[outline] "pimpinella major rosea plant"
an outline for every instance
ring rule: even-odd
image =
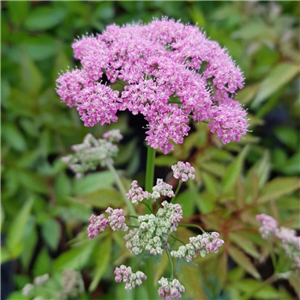
[[[74,154],[63,158],[79,177],[89,170],[93,170],[100,164],[107,167],[114,175],[127,207],[115,209],[108,207],[101,215],[92,215],[89,220],[88,237],[93,239],[109,228],[113,231],[122,231],[125,245],[131,254],[142,260],[144,255],[159,256],[165,253],[169,259],[170,271],[169,277],[161,277],[158,281],[158,294],[160,298],[171,299],[180,298],[185,291],[185,287],[177,280],[173,261],[178,260],[192,261],[198,255],[203,256],[212,252],[217,253],[224,242],[217,232],[206,232],[198,225],[199,235],[190,238],[188,243],[183,242],[175,235],[179,226],[190,226],[182,223],[182,207],[174,202],[182,183],[195,178],[195,170],[189,163],[179,162],[172,166],[173,175],[178,181],[177,190],[173,192],[173,187],[159,177],[154,185],[154,167],[155,149],[159,149],[166,154],[174,149],[174,144],[181,144],[188,135],[190,121],[199,122],[205,121],[211,130],[225,143],[232,141],[239,141],[247,131],[248,126],[245,109],[234,98],[235,92],[243,86],[243,75],[225,50],[217,42],[209,40],[197,26],[183,24],[166,18],[145,24],[139,23],[121,27],[114,25],[108,26],[103,33],[93,36],[85,36],[73,42],[74,57],[80,61],[82,67],[64,73],[57,80],[57,92],[63,101],[70,107],[76,107],[85,126],[117,122],[117,111],[129,110],[133,115],[142,114],[148,123],[146,130],[146,139],[148,150],[145,185],[145,190],[134,179],[129,190],[125,189],[113,165],[113,158],[117,153],[116,143],[122,138],[118,131],[106,133],[101,140],[88,135],[82,144],[73,147]],[[153,265],[148,258],[142,271],[134,267],[122,265],[114,268],[115,282],[125,282],[125,289],[129,290],[146,282],[149,299],[155,299],[153,277]],[[146,209],[144,215],[137,215],[135,207],[143,203]],[[183,245],[174,248],[173,239]],[[123,87],[116,89],[116,84]],[[139,260],[138,266],[143,266]]]

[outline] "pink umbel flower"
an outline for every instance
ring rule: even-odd
[[[83,68],[65,72],[57,80],[57,92],[63,101],[70,107],[76,107],[85,126],[93,126],[98,123],[103,124],[117,121],[116,112],[126,110],[134,114],[142,114],[148,123],[146,135],[146,141],[151,147],[161,149],[165,154],[174,149],[174,144],[182,144],[190,129],[188,124],[191,117],[194,122],[208,121],[210,128],[225,144],[232,140],[237,141],[246,133],[248,127],[245,110],[233,98],[237,90],[242,88],[244,79],[240,70],[225,50],[216,42],[212,41],[196,26],[185,24],[166,18],[159,20],[155,19],[148,24],[137,23],[120,27],[116,25],[108,26],[105,31],[95,36],[85,36],[73,42],[74,57],[80,61]],[[121,91],[114,90],[113,84],[117,81],[124,87]],[[108,81],[105,85],[101,80],[104,73]]]
[[[106,219],[104,214],[99,215],[97,216],[93,214],[92,214],[89,220],[90,223],[87,229],[89,239],[91,240],[95,237],[99,235],[101,232],[105,231],[106,227],[109,225],[109,221]]]
[[[180,179],[184,182],[188,180],[193,180],[195,177],[195,169],[191,166],[189,162],[184,162],[180,161],[170,167],[172,168],[174,178],[179,179]]]
[[[204,234],[189,238],[189,243],[184,246],[180,246],[178,250],[177,251],[173,251],[171,252],[171,256],[184,259],[189,262],[199,254],[203,257],[208,253],[216,253],[218,252],[218,248],[222,246],[225,242],[223,240],[219,238],[219,233],[215,232],[211,232],[213,233],[204,233]]]
[[[169,280],[166,278],[162,277],[158,282],[158,283],[160,286],[159,291],[158,289],[158,294],[160,298],[163,298],[167,300],[177,299],[181,298],[183,292],[184,294],[185,290],[184,286],[180,283],[178,279]]]
[[[130,199],[133,204],[137,204],[137,203],[142,201],[145,199],[149,199],[151,196],[151,194],[146,191],[145,191],[140,187],[139,187],[137,179],[131,182],[131,187],[130,189],[126,195],[128,199]]]
[[[108,219],[109,225],[113,231],[121,230],[126,231],[128,230],[128,226],[125,223],[125,217],[123,213],[123,209],[113,209],[110,207],[108,208],[107,208],[105,212],[109,214]]]
[[[115,268],[114,274],[116,275],[115,277],[115,281],[118,282],[124,282],[126,283],[125,288],[126,290],[130,290],[133,288],[142,284],[142,281],[147,279],[147,277],[143,272],[139,271],[138,271],[135,273],[133,273],[131,267],[126,267],[125,265],[121,265],[120,267]]]
[[[260,222],[261,226],[259,229],[259,231],[261,234],[263,239],[267,239],[274,235],[277,232],[278,228],[278,224],[276,220],[272,217],[265,214],[261,214],[256,216],[256,219]]]

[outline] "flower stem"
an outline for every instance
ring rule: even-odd
[[[268,285],[269,285],[276,281],[277,279],[278,278],[276,273],[274,273],[274,274],[261,283],[261,285],[257,288],[245,294],[244,295],[240,300],[245,300],[252,299],[257,292],[258,292]]]
[[[120,178],[118,174],[110,160],[105,160],[105,163],[108,168],[113,175],[115,179],[115,181],[121,193],[129,211],[131,215],[136,215],[135,209],[130,201],[127,197],[126,195],[126,191]]]
[[[175,193],[174,197],[172,198],[171,203],[174,201],[182,185],[182,180],[179,180]]]
[[[174,268],[172,259],[170,253],[168,249],[166,249],[166,251],[171,267],[171,280],[173,280],[174,276]]]
[[[170,237],[171,237],[181,243],[181,244],[185,245],[185,243],[184,242],[173,235],[170,235]]]
[[[203,233],[205,233],[205,231],[201,226],[194,224],[179,224],[178,227],[192,227],[200,229],[202,232]]]
[[[149,192],[153,191],[152,190],[154,179],[155,157],[156,153],[155,149],[154,149],[149,146],[148,145],[147,156],[146,172],[145,185],[145,190]],[[154,288],[154,261],[153,257],[149,258],[145,262],[146,273],[148,280],[145,282],[148,294],[148,299],[154,300],[157,299],[157,295]],[[147,204],[151,209],[152,207],[152,199],[148,200],[144,200],[145,204]],[[151,211],[152,213],[152,208]]]

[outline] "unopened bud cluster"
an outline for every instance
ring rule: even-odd
[[[181,298],[183,292],[184,294],[185,290],[185,289],[183,285],[177,279],[169,280],[166,278],[162,277],[158,282],[158,283],[160,286],[159,291],[158,289],[158,294],[160,298],[163,298],[167,300],[177,299]]]
[[[48,274],[44,274],[44,275],[39,276],[34,279],[34,284],[28,283],[23,287],[22,291],[22,295],[27,296],[33,295],[32,294],[33,292],[36,287],[41,287],[49,280],[49,276]]]
[[[216,253],[218,252],[218,248],[222,246],[225,242],[223,240],[219,238],[219,234],[217,232],[213,232],[211,233],[204,233],[204,234],[189,238],[189,243],[184,246],[180,246],[178,250],[177,251],[173,251],[171,252],[171,256],[178,258],[184,259],[189,262],[199,254],[203,257],[208,253]]]
[[[296,231],[285,227],[278,227],[277,221],[272,217],[265,214],[256,215],[256,219],[260,222],[261,226],[259,230],[263,239],[272,240],[279,245],[279,247],[283,249],[285,254],[289,259],[293,269],[300,269],[300,237],[296,235]]]
[[[139,224],[139,228],[135,228],[129,231],[124,237],[126,241],[126,246],[132,253],[136,255],[141,254],[144,250],[148,251],[153,255],[161,255],[166,247],[168,247],[168,239],[169,235],[177,229],[178,224],[182,218],[182,210],[180,204],[172,204],[165,201],[162,204],[163,207],[158,210],[156,216],[152,214],[140,216],[138,218]]]
[[[121,265],[120,267],[115,268],[114,274],[116,275],[115,277],[115,281],[118,282],[122,282],[126,283],[125,288],[126,290],[130,290],[133,288],[142,284],[142,281],[147,279],[147,277],[143,272],[139,271],[138,271],[135,273],[133,273],[131,267],[126,267],[125,265]]]
[[[104,165],[106,160],[112,160],[113,156],[114,158],[118,152],[118,147],[112,143],[114,142],[118,142],[122,137],[119,130],[113,130],[104,134],[104,139],[97,139],[91,134],[86,135],[84,139],[82,144],[71,146],[75,153],[62,158],[63,161],[68,164],[70,169],[75,173],[77,177],[81,177],[84,173],[88,171],[95,170],[99,164]]]

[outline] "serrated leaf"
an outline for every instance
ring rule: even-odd
[[[44,239],[51,250],[56,250],[61,236],[61,229],[59,224],[56,220],[52,219],[48,219],[42,226],[42,234]]]
[[[241,174],[244,160],[249,148],[247,145],[241,152],[238,156],[227,168],[224,175],[222,183],[223,190],[223,194],[224,193],[230,192],[233,188],[240,174]]]
[[[231,245],[228,247],[228,251],[232,259],[246,271],[257,279],[260,279],[260,275],[251,261],[242,251],[232,245]]]
[[[288,178],[280,178],[280,177],[274,179],[267,184],[262,191],[262,192],[258,200],[258,203],[264,203],[270,200],[275,200],[281,197],[299,189],[300,187],[300,179],[296,177]]]
[[[257,108],[261,103],[286,84],[291,80],[299,73],[300,69],[298,65],[289,63],[280,63],[272,69],[270,73],[266,79],[262,82],[258,90],[258,92],[252,104],[252,108]]]
[[[95,290],[105,271],[110,260],[111,254],[111,249],[112,241],[110,236],[109,235],[106,239],[102,240],[98,247],[97,251],[98,253],[98,257],[96,263],[95,271],[93,275],[93,280],[90,285],[89,287],[89,291],[92,292]]]
[[[244,250],[244,252],[250,255],[255,258],[259,258],[260,256],[260,255],[253,242],[249,239],[243,235],[238,233],[232,232],[230,232],[229,237],[229,239],[233,242],[239,247]]]
[[[179,281],[185,286],[186,290],[186,295],[187,297],[191,297],[193,299],[197,299],[206,300],[207,298],[205,293],[201,285],[200,277],[198,269],[196,266],[190,266],[186,264],[181,264],[180,268],[180,272],[178,274]]]
[[[84,195],[92,193],[104,188],[106,188],[112,185],[114,181],[114,178],[110,171],[104,171],[99,173],[90,174],[82,178],[76,179],[74,183],[74,193],[77,195]]]
[[[7,239],[6,243],[9,250],[12,251],[21,243],[25,228],[27,222],[29,218],[31,210],[33,203],[33,198],[29,198],[24,204],[21,209],[15,217],[12,223],[12,224],[9,228]]]

